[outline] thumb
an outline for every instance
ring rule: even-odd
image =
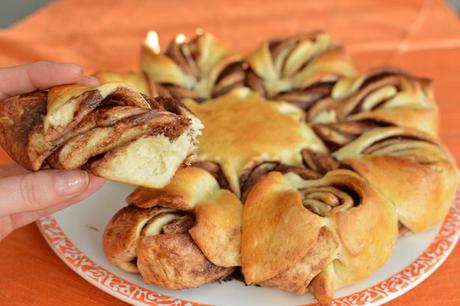
[[[82,199],[98,189],[102,185],[103,180],[92,175],[85,171],[79,170],[66,171],[54,170],[47,170],[38,172],[3,178],[0,179],[0,194],[2,197],[0,200],[0,216],[4,216],[22,212],[42,210],[52,206],[69,204]]]

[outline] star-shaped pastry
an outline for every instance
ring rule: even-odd
[[[144,45],[140,72],[124,74],[99,73],[101,80],[124,80],[145,94],[177,96],[205,125],[192,166],[179,170],[172,182],[163,188],[138,188],[127,198],[130,205],[117,214],[108,225],[104,241],[108,258],[123,269],[139,271],[146,281],[167,288],[190,288],[225,277],[241,269],[245,283],[273,287],[299,294],[311,291],[321,303],[330,303],[335,289],[359,282],[378,270],[391,255],[399,233],[422,231],[439,222],[445,215],[458,187],[458,172],[453,160],[436,138],[438,113],[430,81],[393,68],[380,68],[358,76],[342,47],[325,33],[315,32],[265,42],[244,58],[226,48],[207,33],[188,40],[180,35],[162,55],[155,46]],[[155,217],[164,208],[171,217]],[[193,282],[190,269],[200,271]],[[122,229],[129,237],[117,235]],[[171,228],[180,228],[172,234]]]

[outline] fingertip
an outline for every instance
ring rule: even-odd
[[[93,175],[95,174],[89,173],[90,182],[89,184],[90,188],[94,188],[97,190],[101,188],[105,183],[106,181],[104,178]]]
[[[71,205],[79,202],[90,196],[95,193],[102,188],[106,180],[100,177],[98,177],[94,175],[88,171],[84,171],[87,173],[89,181],[87,186],[85,190],[81,193],[72,198],[68,205]]]
[[[62,197],[67,197],[74,196],[83,192],[88,188],[90,183],[90,179],[89,175],[86,171],[78,170],[65,170],[61,171],[55,171],[43,172],[44,175],[48,175],[54,179],[54,187],[57,194]]]

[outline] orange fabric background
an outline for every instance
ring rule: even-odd
[[[154,1],[67,0],[51,4],[9,29],[0,32],[0,66],[14,65],[43,59],[79,63],[90,73],[100,70],[124,71],[136,69],[139,57],[139,48],[147,31],[153,28],[158,32],[163,46],[177,33],[192,34],[197,27],[213,33],[227,45],[246,53],[267,37],[288,35],[301,31],[324,29],[346,45],[358,69],[362,71],[374,66],[395,65],[406,69],[418,75],[432,77],[435,81],[436,96],[441,110],[440,134],[443,141],[450,149],[456,159],[460,159],[460,77],[460,21],[441,1],[428,0],[384,1],[304,1],[232,0],[218,1],[180,0]],[[6,300],[8,305],[30,304],[45,305],[59,304],[74,305],[124,304],[91,286],[65,266],[50,250],[34,225],[30,225],[15,232],[0,242],[0,305]],[[438,271],[419,286],[389,304],[396,305],[460,305],[460,249],[458,245],[452,254]],[[10,160],[0,151],[0,162]]]

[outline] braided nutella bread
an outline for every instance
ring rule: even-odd
[[[87,168],[96,175],[117,181],[153,187],[161,187],[168,183],[176,171],[193,153],[197,135],[202,124],[179,102],[172,99],[151,99],[120,83],[107,83],[96,87],[90,87],[79,85],[67,85],[55,87],[47,91],[40,91],[7,99],[0,104],[0,143],[7,153],[18,163],[27,169],[37,171],[44,168],[68,169]]]
[[[142,54],[141,72],[122,74],[100,73],[99,78],[108,81],[123,81],[149,96],[166,95],[181,98],[182,103],[203,122],[205,129],[200,136],[196,159],[190,168],[182,169],[165,188],[139,188],[127,198],[129,204],[111,219],[104,235],[105,252],[110,261],[128,271],[139,271],[147,282],[170,289],[195,287],[224,277],[241,269],[245,283],[276,288],[299,294],[310,292],[322,303],[331,302],[335,289],[362,281],[383,266],[391,255],[399,234],[403,231],[417,232],[425,230],[439,222],[446,214],[458,187],[459,177],[455,162],[437,138],[438,113],[430,81],[393,68],[379,68],[358,76],[344,50],[325,33],[315,32],[265,42],[244,58],[222,47],[207,33],[185,42],[172,42],[164,55],[144,46]],[[191,270],[210,272],[192,277]]]

